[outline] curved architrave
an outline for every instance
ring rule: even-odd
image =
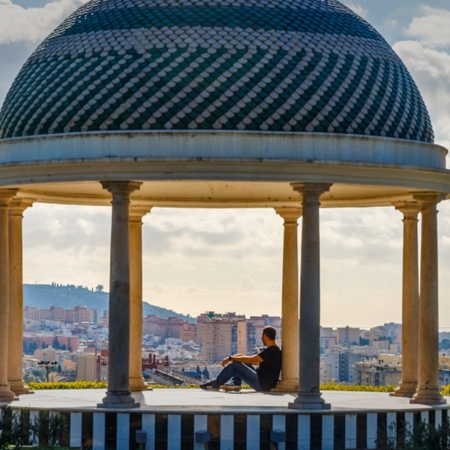
[[[226,132],[196,131],[140,131],[134,132],[86,133],[13,138],[0,140],[0,164],[41,163],[50,161],[73,160],[88,161],[109,158],[149,159],[158,160],[225,160],[316,161],[334,161],[342,163],[375,164],[388,164],[398,166],[413,166],[440,169],[445,168],[445,158],[447,151],[444,147],[433,144],[388,138],[315,133]]]

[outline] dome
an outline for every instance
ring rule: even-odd
[[[335,0],[223,0],[215,1],[193,0],[91,0],[68,18],[40,45],[25,64],[12,85],[0,113],[0,137],[4,138],[67,133],[160,130],[191,130],[265,132],[321,133],[384,137],[433,143],[433,131],[428,113],[418,89],[403,63],[377,31],[350,10]]]

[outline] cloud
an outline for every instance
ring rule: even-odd
[[[394,44],[394,49],[406,65],[411,73],[419,88],[430,113],[435,131],[437,142],[450,140],[450,103],[448,100],[450,97],[450,53],[446,51],[442,51],[430,48],[419,42],[415,41],[401,41]]]
[[[406,30],[406,35],[416,38],[425,46],[435,47],[450,46],[450,35],[449,31],[450,27],[450,10],[444,9],[436,9],[428,6],[424,6],[420,9],[424,16],[413,18]]]
[[[368,11],[360,5],[352,1],[346,0],[348,1],[344,1],[343,3],[354,12],[360,16],[364,18],[367,18],[367,15]]]
[[[43,8],[24,8],[14,3],[10,0],[0,0],[0,44],[19,42],[28,42],[39,43],[71,13],[83,4],[88,0],[58,0],[48,3]]]

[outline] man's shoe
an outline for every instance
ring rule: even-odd
[[[225,385],[221,385],[220,388],[221,389],[227,392],[239,392],[241,389],[241,385],[223,384]]]
[[[203,390],[206,391],[216,391],[220,390],[216,388],[211,384],[213,383],[210,382],[202,384],[198,387]]]

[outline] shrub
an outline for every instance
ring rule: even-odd
[[[47,411],[40,411],[33,421],[30,421],[30,414],[29,410],[13,411],[9,406],[3,406],[0,411],[0,450],[5,450],[20,449],[26,446],[39,444],[40,448],[60,448],[59,445],[64,443],[64,437],[67,436],[68,424],[68,419],[65,415],[57,413],[51,413]]]
[[[371,392],[393,392],[396,387],[392,385],[384,386],[360,385],[351,385],[329,382],[330,383],[321,384],[320,389],[324,391],[328,390],[333,391],[350,391]]]
[[[32,390],[36,390],[53,389],[57,390],[62,389],[103,389],[107,387],[107,382],[99,382],[77,381],[74,382],[44,382],[40,383],[34,382],[29,382],[28,385]]]
[[[378,431],[377,437],[376,448],[380,450],[448,450],[450,447],[450,431],[449,420],[443,422],[440,426],[436,427],[432,424],[422,421],[415,425],[413,431],[409,425],[405,426],[405,432],[396,437],[396,431],[397,425],[394,423],[389,425],[387,432]]]

